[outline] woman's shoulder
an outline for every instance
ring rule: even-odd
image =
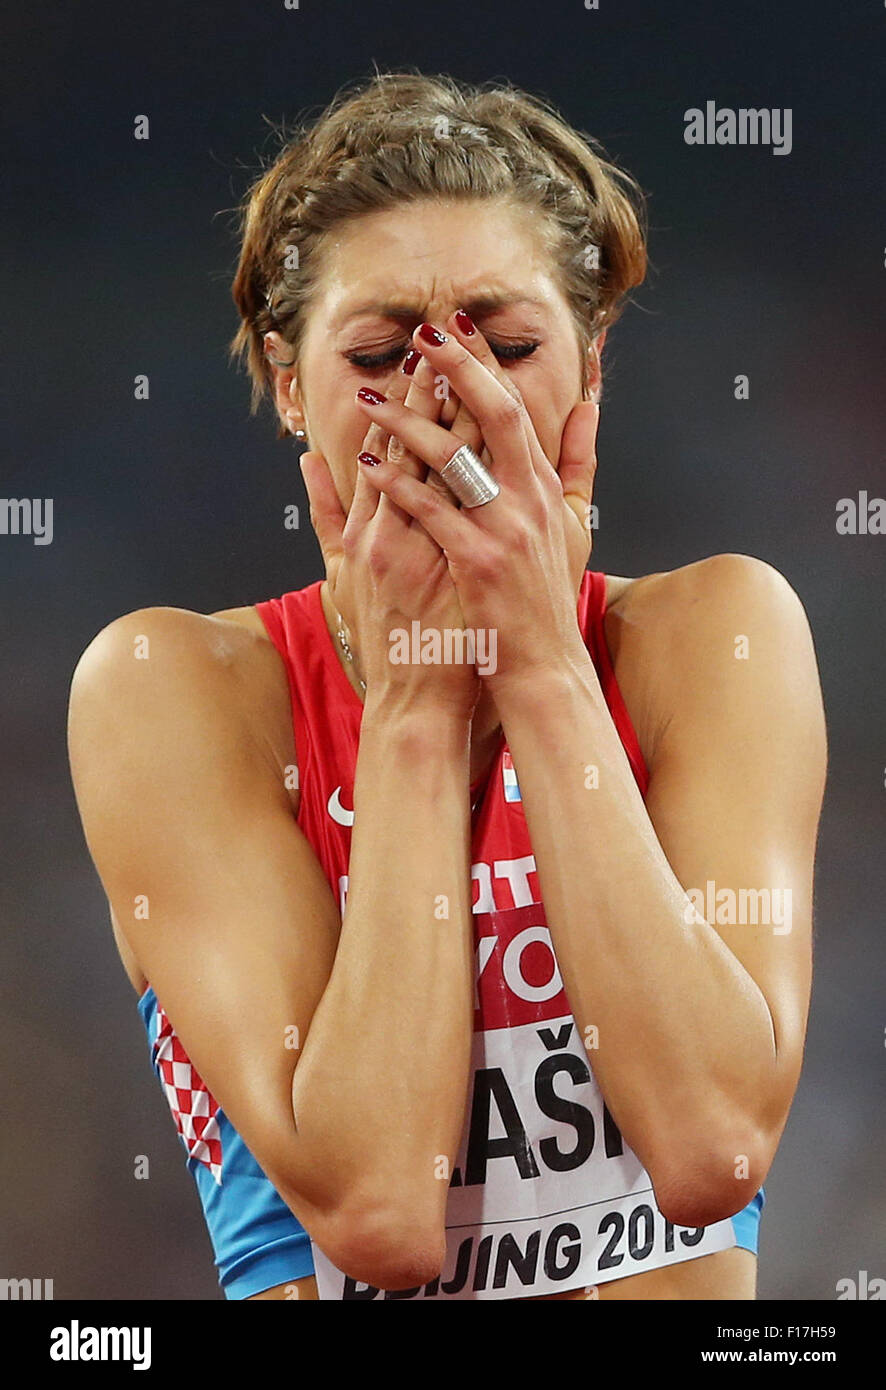
[[[270,643],[265,625],[254,605],[241,607],[219,611],[209,615],[213,619],[224,622],[228,622],[245,631],[253,633],[259,640]]]
[[[646,761],[650,764],[661,729],[687,681],[711,673],[710,660],[718,651],[735,656],[737,642],[764,636],[789,643],[806,639],[808,624],[802,603],[786,578],[771,564],[747,554],[720,553],[674,569],[632,578],[607,575],[607,599],[604,630],[618,685],[629,711]]]
[[[116,726],[134,730],[141,723],[159,720],[186,731],[200,721],[209,731],[213,723],[241,719],[251,726],[261,720],[260,734],[286,766],[294,761],[290,693],[286,670],[255,609],[247,607],[207,614],[174,607],[148,607],[124,614],[110,622],[92,639],[78,662],[71,686],[71,716],[73,723],[99,724],[112,717]]]
[[[612,615],[616,626],[625,626],[635,631],[646,629],[658,634],[686,631],[687,617],[694,622],[717,621],[738,607],[747,612],[749,605],[755,614],[770,612],[775,622],[787,612],[802,609],[799,598],[785,577],[771,564],[753,556],[727,552],[700,559],[673,570],[657,572],[634,578],[607,575],[607,618]]]
[[[100,630],[84,650],[74,673],[75,686],[111,680],[116,684],[130,674],[149,676],[162,670],[164,684],[185,682],[192,686],[215,685],[226,679],[233,686],[239,677],[258,678],[275,669],[270,657],[275,650],[254,607],[203,613],[194,610],[157,606],[135,610],[117,617]]]

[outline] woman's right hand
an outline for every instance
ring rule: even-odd
[[[326,459],[316,451],[307,451],[300,460],[311,509],[311,518],[323,555],[329,596],[343,619],[358,669],[370,693],[431,697],[470,718],[480,694],[480,683],[473,664],[437,664],[397,663],[390,660],[396,630],[405,631],[411,653],[413,620],[420,622],[420,630],[464,629],[463,617],[444,553],[420,524],[372,487],[363,474],[368,465],[357,460],[354,496],[348,514],[344,513]],[[386,385],[386,395],[436,422],[442,406],[436,388],[439,377],[423,356],[411,377],[400,371]],[[361,451],[390,460],[450,496],[437,475],[373,422],[366,432]]]

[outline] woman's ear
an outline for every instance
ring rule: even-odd
[[[304,410],[298,386],[292,349],[278,332],[270,331],[264,335],[265,354],[271,375],[275,407],[282,424],[289,432],[295,434],[297,430],[305,430]]]
[[[301,394],[299,389],[297,376],[293,374],[288,390],[288,401],[285,414],[287,428],[293,433],[300,435],[302,440],[307,441],[307,421]]]

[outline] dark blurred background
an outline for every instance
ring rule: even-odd
[[[720,551],[750,552],[781,569],[803,598],[816,639],[830,728],[830,776],[819,849],[814,992],[804,1074],[772,1172],[761,1230],[760,1297],[833,1300],[837,1279],[886,1275],[884,893],[886,536],[836,534],[839,498],[886,494],[883,443],[884,352],[883,39],[886,11],[873,3],[674,3],[556,0],[551,4],[323,0],[193,3],[94,0],[90,7],[8,7],[4,19],[6,252],[2,496],[54,498],[53,543],[0,535],[4,672],[0,694],[3,902],[0,1277],[54,1278],[56,1298],[220,1298],[196,1191],[150,1060],[136,1001],[115,953],[103,895],[84,846],[66,765],[65,722],[69,680],[82,648],[114,616],[147,605],[174,605],[206,612],[256,602],[322,576],[293,443],[276,441],[272,417],[249,418],[247,382],[226,361],[236,318],[228,290],[236,253],[230,217],[275,123],[323,107],[343,82],[407,65],[478,81],[501,76],[554,100],[572,123],[597,137],[650,193],[652,275],[609,338],[596,500],[601,511],[593,567],[629,576],[673,568]],[[685,145],[683,111],[706,104],[793,110],[793,149]],[[300,504],[306,529],[284,530],[283,507]],[[134,1155],[150,1156],[150,1181],[133,1180]],[[134,117],[150,116],[150,141],[133,140]],[[133,399],[133,377],[150,376],[150,400]],[[749,376],[749,400],[735,400],[736,375]]]

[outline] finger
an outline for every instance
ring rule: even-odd
[[[599,407],[594,401],[577,403],[568,417],[562,433],[557,471],[565,501],[575,513],[584,528],[589,529],[591,500],[596,469],[596,441],[599,419]]]
[[[405,401],[406,405],[440,424],[442,428],[451,429],[452,422],[460,413],[461,403],[450,389],[447,380],[436,372],[427,359],[420,356],[413,373],[413,385]],[[437,473],[415,454],[404,449],[404,457],[415,462],[409,471],[449,505],[459,505],[450,490]],[[473,432],[467,416],[464,412],[463,419],[466,432],[461,436],[467,443],[479,445],[479,432],[474,424]]]
[[[452,314],[445,324],[445,332],[464,346],[501,384],[505,389],[517,399],[522,400],[518,389],[513,380],[501,365],[483,333],[477,327],[465,311],[460,309]]]
[[[408,448],[439,474],[465,441],[436,423],[423,419],[405,406],[374,391],[367,393],[361,389],[357,394],[357,405],[371,417],[378,420]]]
[[[453,429],[458,421],[460,435],[476,452],[479,448],[481,437],[478,425],[465,404],[453,389],[444,374],[436,373],[429,362],[423,358],[425,365],[424,370],[437,382],[437,394],[443,398],[438,422],[445,428]]]
[[[501,366],[485,337],[464,310],[458,309],[446,320],[445,331],[459,342],[478,359],[515,398],[522,399],[515,384]],[[482,433],[478,424],[466,403],[459,398],[455,392],[451,391],[448,398],[455,404],[446,423],[480,455],[483,446]]]
[[[311,522],[319,543],[325,566],[328,573],[330,559],[342,557],[342,535],[347,519],[325,458],[317,451],[308,451],[302,454],[299,463],[308,496]],[[363,487],[370,495],[373,490],[368,488],[364,480]]]
[[[373,465],[361,459],[361,467],[371,486],[377,489],[398,508],[419,524],[437,545],[451,557],[458,558],[466,554],[468,546],[477,543],[464,514],[437,490],[428,483],[419,481],[389,461],[376,459]]]
[[[363,471],[358,466],[356,474],[353,497],[348,515],[348,523],[352,529],[362,529],[376,515],[379,504],[384,500],[377,491],[368,486],[362,475]],[[368,452],[375,456],[384,456],[389,446],[390,434],[376,421],[370,421],[362,442],[361,452]]]
[[[453,391],[447,390],[440,412],[439,423],[447,428],[452,428],[457,415],[463,405]]]
[[[440,422],[456,434],[478,454],[483,447],[482,431],[466,403],[462,401],[454,391],[449,388],[447,382],[447,395],[441,415]]]
[[[392,504],[377,490],[368,486],[363,477],[363,470],[357,466],[354,495],[348,519],[353,518],[352,526],[364,526],[378,514],[378,508],[382,507],[382,519],[399,520],[402,525],[408,527],[412,520],[401,512],[397,517]],[[360,451],[382,458],[388,457],[399,445],[379,421],[369,421]],[[422,358],[413,348],[408,354],[400,370],[390,375],[386,383],[386,391],[391,399],[403,401],[407,398],[411,384],[411,372]],[[425,466],[418,461],[414,467],[424,470]]]
[[[435,370],[426,358],[421,357],[413,373],[413,385],[404,403],[430,419],[435,419],[433,406],[424,408],[432,392],[439,405],[438,424],[453,431],[479,455],[484,447],[480,428],[467,406],[458,396],[445,376]],[[478,332],[467,314],[459,309],[447,320],[446,327],[487,365],[513,394],[517,395],[516,389],[503,372],[483,335]],[[419,461],[416,468],[409,470],[433,487],[437,487],[442,495],[451,499],[452,495],[435,472]],[[416,457],[404,448],[403,453],[411,459]],[[388,459],[393,458],[389,450]],[[416,354],[413,348],[410,355]]]
[[[354,490],[346,522],[345,533],[349,538],[352,533],[359,533],[372,521],[376,514],[379,503],[379,497],[377,491],[369,487],[362,475],[362,471],[358,466],[354,484]],[[372,452],[367,449],[365,438],[361,452]]]
[[[444,399],[439,389],[437,376],[431,365],[412,347],[404,359],[401,370],[389,383],[388,398],[397,401],[427,420],[437,422]],[[436,480],[436,476],[423,460],[405,445],[404,440],[377,426],[385,443],[383,449],[375,450],[370,447],[367,451],[398,466],[410,476],[424,482],[429,474]],[[390,522],[394,527],[393,538],[397,527],[412,527],[413,519],[395,504],[389,496],[370,488],[379,499],[377,514],[380,526]]]
[[[438,375],[427,360],[418,355],[418,360],[412,366],[412,371],[408,378],[408,390],[403,403],[407,408],[428,421],[439,422],[446,402],[445,392],[441,390]],[[412,476],[424,480],[427,470],[427,464],[395,435],[391,435],[393,447],[388,450],[388,460],[396,463]]]
[[[364,445],[364,450],[372,456],[394,462],[416,475],[422,477],[427,467],[407,449],[402,442],[379,422],[374,422],[375,433],[373,441]],[[389,378],[387,386],[387,397],[402,404],[411,398],[422,410],[434,412],[435,407],[433,399],[427,400],[420,390],[417,394],[413,388],[413,374],[421,361],[420,354],[409,348],[400,369]],[[386,529],[388,541],[393,542],[398,534],[412,526],[412,518],[394,504],[392,500],[364,482],[363,486],[375,494],[377,501],[375,516],[378,526]],[[367,470],[360,466],[357,473],[364,476]]]
[[[386,384],[387,398],[404,404],[429,420],[437,420],[446,395],[439,387],[442,380],[427,361],[413,348],[408,352],[400,371],[390,376]],[[380,523],[399,523],[408,528],[413,519],[396,506],[392,500],[366,482],[365,469],[358,467],[348,521],[351,526],[363,526],[376,516]],[[378,420],[371,420],[364,436],[361,452],[393,462],[423,482],[428,474],[428,465],[409,449]],[[432,472],[432,478],[444,496],[450,497],[448,490]]]
[[[514,394],[457,338],[448,336],[432,325],[425,323],[415,330],[413,341],[435,368],[444,374],[459,397],[467,406],[479,426],[486,444],[496,462],[496,477],[520,489],[535,468],[535,456],[543,457],[532,423],[520,397]]]
[[[479,429],[444,377],[437,373],[425,358],[421,357],[412,377],[413,385],[404,403],[429,419],[437,421],[442,428],[451,429],[452,421],[457,418],[462,421],[463,431],[459,437],[477,451],[483,446]],[[402,445],[404,458],[414,462],[407,470],[452,505],[455,500],[449,489],[436,472]],[[388,459],[397,462],[401,461],[389,452]]]
[[[353,493],[347,519],[347,536],[356,531],[361,531],[376,515],[380,500],[378,492],[367,485],[359,465],[356,470]],[[377,421],[371,421],[367,429],[361,447],[361,451],[383,456],[388,444],[389,435]]]

